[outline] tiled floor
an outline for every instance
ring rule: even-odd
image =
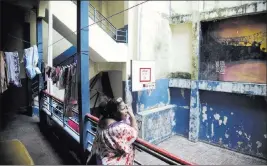
[[[60,148],[60,143],[55,139],[49,137],[40,132],[38,123],[38,119],[23,115],[14,115],[9,123],[7,128],[2,132],[0,132],[0,141],[5,140],[15,139],[19,139],[25,146],[30,154],[33,160],[36,165],[53,165],[74,164],[78,164],[73,158],[72,156],[65,152],[61,152],[63,151],[62,145]]]
[[[166,150],[187,161],[193,162],[198,165],[265,165],[267,164],[266,160],[264,160],[245,155],[225,149],[214,146],[200,142],[194,143],[185,138],[177,136],[173,136],[173,137],[165,141],[158,145],[160,147]],[[144,152],[137,152],[136,160],[142,163],[147,165],[156,164],[164,165],[165,163],[156,159],[150,155],[149,155]]]

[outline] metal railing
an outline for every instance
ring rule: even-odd
[[[78,112],[73,109],[72,111],[74,116],[73,117],[69,117],[65,116],[64,111],[64,102],[61,100],[45,91],[42,91],[41,94],[41,110],[42,110],[52,119],[68,133],[77,141],[79,142],[79,131],[76,130],[70,126],[69,126],[68,122],[70,121],[79,126],[78,116]]]
[[[49,116],[68,133],[76,140],[79,142],[79,132],[75,131],[72,127],[68,125],[67,121],[70,120],[79,125],[79,124],[78,120],[75,120],[71,118],[65,116],[63,112],[64,108],[64,102],[56,97],[52,95],[51,95],[45,91],[41,91],[41,110],[45,111],[48,116]],[[148,154],[162,161],[167,164],[172,165],[194,165],[191,163],[181,159],[173,154],[169,153],[169,152],[154,145],[146,141],[139,138],[137,138],[137,139],[134,143],[135,149],[139,151],[140,152]],[[95,137],[95,133],[99,119],[96,117],[90,114],[86,114],[86,116],[87,122],[91,123],[90,128],[87,128],[87,133],[91,135],[93,137]],[[93,144],[94,143],[88,140],[87,142],[88,144],[88,150],[90,151],[91,148]],[[134,162],[138,165],[143,165],[140,161],[139,162],[137,157]],[[77,115],[78,115],[78,111],[74,109],[72,111]]]
[[[145,152],[163,161],[167,164],[174,165],[193,165],[193,164],[178,157],[173,154],[170,153],[165,150],[158,147],[142,139],[139,138],[138,137],[134,143],[134,145],[138,151]],[[90,114],[88,114],[86,115],[87,119],[93,124],[90,126],[94,126],[95,129],[99,120],[98,118]],[[88,134],[90,134],[95,137],[95,133],[90,131],[91,130],[87,130]],[[135,159],[135,163],[138,165],[142,165],[141,162],[140,162]],[[92,142],[88,143],[92,146]]]
[[[126,30],[122,30],[118,29],[104,16],[98,11],[97,11],[95,7],[90,4],[89,5],[89,17],[95,22],[97,22],[97,25],[103,29],[112,39],[119,43],[128,43],[128,31]],[[71,0],[75,4],[77,4],[76,1]]]

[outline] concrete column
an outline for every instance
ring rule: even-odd
[[[131,75],[131,60],[136,59],[135,57],[137,57],[137,25],[138,27],[137,22],[137,11],[138,11],[137,7],[130,10],[128,10],[127,18],[128,30],[128,52],[127,57],[128,57],[127,61],[123,66],[123,79],[125,82],[124,90],[125,102],[130,105],[131,105],[132,101],[132,97],[131,93],[130,88],[129,76]],[[129,8],[137,4],[137,2],[135,1],[127,1],[127,4],[125,1],[124,9]]]
[[[43,27],[42,20],[44,19],[40,18],[37,18],[36,25],[38,26],[36,27],[37,33],[37,43],[39,59],[38,63],[38,67],[40,70],[42,66],[43,54]],[[41,90],[43,90],[44,86],[44,82],[42,74],[41,74],[37,77],[39,77],[39,94]],[[40,98],[40,94],[38,98],[39,111],[37,112],[36,112],[33,110],[33,114],[37,114],[38,117],[40,115],[39,112],[41,109],[40,107],[41,105]],[[34,105],[36,105],[35,102]],[[32,108],[34,109],[36,108]]]
[[[192,4],[192,38],[193,36],[192,43],[193,54],[192,57],[192,76],[191,89],[190,110],[189,131],[189,140],[193,141],[194,142],[198,141],[199,130],[200,120],[200,102],[198,84],[199,64],[199,52],[200,46],[199,48],[200,40],[200,17],[199,6],[199,2],[195,2],[193,3]]]
[[[26,14],[25,12],[25,22],[29,23],[30,25],[30,42],[31,46],[36,45],[37,34],[36,29],[38,25],[37,26],[36,19],[36,14],[34,12],[30,11],[29,10]],[[39,107],[39,102],[38,96],[37,96],[32,99],[32,81],[28,79],[28,85],[29,83],[28,89],[29,99],[34,101],[29,101],[31,104],[32,108],[32,116],[37,116],[39,115],[38,111]],[[40,56],[39,59],[40,61]],[[34,87],[36,87],[35,85]]]
[[[48,30],[48,59],[47,57],[48,66],[53,66],[53,44],[52,46],[53,42],[53,12],[52,8],[53,10],[52,3],[54,1],[49,1],[48,7],[49,9],[49,13]],[[49,77],[47,81],[48,92],[51,94],[53,94],[53,86],[52,81]]]
[[[90,94],[89,87],[89,72],[90,68],[89,63],[90,56],[89,51],[89,29],[90,31],[89,24],[88,14],[89,10],[89,1],[77,1],[77,54],[78,54],[77,58],[78,62],[77,64],[78,86],[78,100],[79,120],[80,140],[81,150],[82,148],[85,153],[85,151],[89,146],[88,141],[92,143],[93,139],[92,135],[91,135],[87,133],[87,129],[90,129],[91,125],[88,121],[86,121],[85,117],[87,113],[90,113],[90,102],[89,98]],[[83,160],[85,160],[85,157],[83,157]],[[81,162],[84,163],[84,161]]]

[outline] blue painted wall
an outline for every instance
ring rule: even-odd
[[[152,91],[150,94],[149,91],[142,91],[138,92],[138,96],[137,101],[136,103],[139,109],[137,110],[142,111],[148,109],[155,108],[169,104],[170,100],[169,91],[169,79],[160,79],[156,80],[156,89],[152,90]]]
[[[248,97],[250,96],[227,93],[216,92],[200,91],[200,124],[199,139],[203,141],[218,145],[234,150],[248,154],[267,158],[267,103],[264,97],[256,96]]]
[[[200,90],[200,112],[199,117],[200,121],[199,126],[199,132],[198,139],[205,142],[247,154],[255,156],[267,158],[267,102],[263,96],[249,96],[241,94],[207,91]],[[161,79],[156,81],[156,89],[150,94],[146,91],[136,93],[135,91],[133,94],[133,105],[136,105],[137,110],[141,111],[151,108],[157,108],[165,105],[172,104],[176,106],[174,109],[175,116],[174,120],[175,124],[173,127],[173,134],[175,134],[188,138],[189,133],[190,105],[191,89],[175,88],[169,88],[168,84],[169,80],[167,79]]]
[[[169,104],[170,100],[169,89],[169,79],[160,79],[156,80],[156,89],[152,90],[152,91],[150,94],[149,91],[131,92],[132,98],[132,103],[133,111],[136,113],[145,110],[153,108],[155,108]],[[132,85],[131,81],[123,81],[124,97],[125,99],[125,89],[127,83],[131,91],[132,91],[131,86]]]
[[[175,121],[176,125],[174,127],[173,131],[175,134],[183,136],[188,138],[189,126],[189,122],[190,104],[190,89],[172,88],[170,88],[171,104],[172,104],[176,105],[175,112]]]
[[[77,48],[74,46],[72,46],[66,50],[62,53],[53,59],[53,62],[54,66],[61,65],[66,65],[72,63],[73,63],[73,62],[76,57],[72,56],[76,53],[77,53]]]

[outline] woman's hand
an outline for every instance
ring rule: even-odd
[[[127,112],[130,116],[130,117],[134,116],[134,114],[131,106],[127,106]]]

